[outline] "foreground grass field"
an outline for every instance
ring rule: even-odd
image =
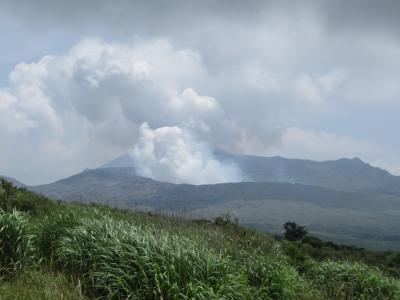
[[[0,190],[0,272],[0,299],[308,299],[400,299],[400,282],[383,270],[360,262],[340,261],[328,259],[317,260],[303,251],[303,247],[295,243],[276,240],[273,236],[242,228],[228,218],[221,218],[214,222],[204,221],[188,221],[180,218],[157,216],[142,213],[122,212],[107,208],[57,203],[27,191],[17,189],[3,184]]]

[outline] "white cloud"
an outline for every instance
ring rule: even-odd
[[[185,110],[188,112],[193,109],[198,110],[202,112],[208,112],[219,109],[219,105],[217,101],[212,97],[199,95],[193,88],[186,88],[179,97],[174,98],[172,103],[172,107],[177,110]]]
[[[7,109],[16,102],[16,98],[11,94],[6,91],[0,90],[0,110],[5,110]]]
[[[301,101],[312,104],[318,104],[324,101],[323,97],[321,96],[317,86],[315,84],[312,78],[308,75],[303,75],[295,82],[295,86],[296,94],[297,98]]]
[[[136,168],[139,174],[145,177],[149,177],[157,180],[177,183],[208,184],[227,182],[236,182],[241,180],[240,171],[235,165],[220,162],[213,157],[212,150],[207,143],[198,141],[188,130],[178,127],[163,127],[152,130],[148,125],[149,124],[145,123],[140,126],[140,137],[131,154],[135,162]]]
[[[0,118],[2,143],[0,173],[15,176],[28,183],[39,183],[57,179],[79,171],[87,166],[94,167],[108,159],[125,151],[134,144],[140,123],[147,122],[157,125],[192,123],[193,130],[200,124],[210,126],[208,120],[215,117],[215,112],[222,112],[217,101],[212,97],[200,95],[192,86],[204,73],[199,57],[194,51],[185,49],[175,50],[166,40],[155,40],[133,45],[114,43],[106,43],[100,40],[90,39],[81,42],[64,55],[47,56],[35,63],[19,63],[10,75],[9,87],[0,89]],[[178,98],[179,105],[175,105]]]

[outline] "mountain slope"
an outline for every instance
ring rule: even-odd
[[[332,239],[359,244],[369,241],[368,247],[400,248],[400,237],[396,235],[400,224],[400,199],[391,195],[362,192],[344,192],[320,187],[286,183],[246,182],[209,185],[193,185],[164,183],[136,176],[133,168],[104,168],[86,171],[51,184],[31,188],[48,196],[70,201],[92,202],[106,204],[116,207],[184,214],[190,217],[214,217],[221,214],[230,213],[238,216],[242,224],[277,232],[281,229],[282,223],[292,220],[305,225],[313,232],[320,236],[328,236]]]
[[[395,176],[384,170],[370,165],[357,158],[349,159],[344,158],[330,161],[317,161],[297,159],[290,159],[279,157],[266,157],[235,155],[219,151],[216,155],[222,160],[228,160],[236,163],[248,177],[255,181],[282,182],[289,182],[327,187],[332,189],[356,191],[369,191],[381,193],[387,193],[395,195],[400,195],[400,177]]]
[[[241,169],[246,181],[265,182],[277,182],[296,183],[324,187],[337,190],[348,191],[364,191],[390,194],[400,196],[400,177],[395,176],[384,170],[370,165],[357,158],[349,159],[344,158],[330,161],[317,161],[298,159],[291,159],[279,157],[267,157],[240,155],[236,155],[223,151],[218,150],[214,153],[219,160],[234,163]],[[135,167],[133,160],[129,155],[125,154],[101,166],[100,168],[119,167]]]

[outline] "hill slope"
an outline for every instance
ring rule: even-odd
[[[120,208],[135,208],[140,210],[184,214],[190,217],[204,217],[209,218],[226,213],[236,215],[243,224],[275,232],[280,231],[282,224],[290,219],[305,225],[315,234],[337,241],[378,248],[400,248],[400,236],[396,235],[400,224],[400,198],[390,195],[365,192],[344,192],[320,187],[286,183],[246,182],[209,185],[193,185],[164,183],[136,176],[133,168],[104,168],[86,171],[54,183],[30,188],[47,196],[70,201],[101,203]]]

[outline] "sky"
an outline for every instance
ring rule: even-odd
[[[18,1],[0,0],[0,174],[16,178],[27,184],[47,183],[102,164],[123,153],[131,153],[143,175],[174,182],[207,183],[242,180],[234,165],[225,165],[215,159],[211,150],[219,148],[235,153],[321,160],[357,157],[400,176],[400,141],[398,137],[400,106],[400,2],[387,0],[319,1],[209,1],[176,0],[164,1],[96,1],[58,0]]]

